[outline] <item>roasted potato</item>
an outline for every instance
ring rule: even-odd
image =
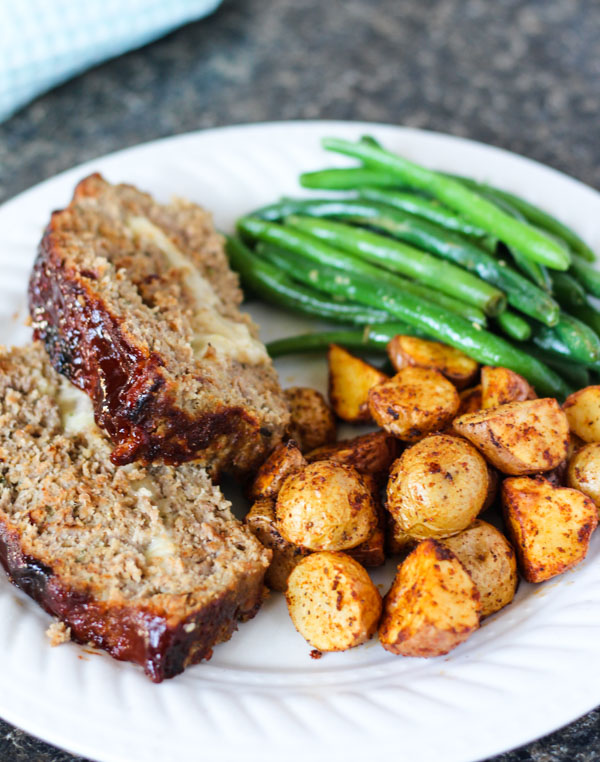
[[[410,551],[414,549],[419,542],[419,540],[412,537],[406,533],[392,516],[388,514],[387,530],[386,537],[386,548],[388,555],[405,555]]]
[[[553,397],[509,403],[495,408],[461,416],[454,421],[453,426],[455,431],[473,443],[488,459],[492,465],[504,473],[512,475],[521,475],[553,470],[566,458],[568,443],[568,424],[566,416]]]
[[[369,407],[372,415],[377,424],[401,440],[412,442],[417,441],[427,434],[444,428],[454,417],[459,407],[459,396],[454,386],[437,371],[418,367],[406,367],[398,372],[394,377],[375,386],[369,391]]]
[[[537,397],[534,390],[524,378],[510,369],[503,367],[484,366],[481,371],[482,403],[481,408],[486,409],[516,401],[521,401],[533,399]]]
[[[459,350],[438,342],[405,335],[397,335],[388,343],[387,350],[390,361],[397,371],[403,368],[414,366],[438,371],[454,384],[459,389],[463,389],[473,382],[477,375],[479,367],[477,362]]]
[[[365,570],[358,562],[343,553],[321,552],[311,554],[297,565],[289,577],[286,598],[289,612],[296,629],[312,646],[320,651],[342,651],[361,644],[370,639],[376,630],[381,615],[382,605],[381,596]]]
[[[366,540],[362,543],[354,548],[345,551],[348,555],[365,567],[372,568],[378,567],[384,565],[386,559],[385,552],[385,533],[382,527],[377,526]]]
[[[324,397],[318,390],[307,387],[292,387],[284,390],[284,396],[290,408],[291,420],[288,430],[289,436],[296,441],[301,451],[306,452],[335,441],[336,437],[336,423],[334,414]]]
[[[592,499],[596,506],[600,508],[600,442],[594,442],[586,445],[577,451],[571,458],[568,465],[567,478],[567,483],[569,487],[576,489],[580,491]]]
[[[518,477],[506,479],[503,484],[503,506],[506,526],[514,545],[521,570],[526,580],[530,582],[543,582],[575,566],[585,558],[591,535],[598,523],[598,511],[592,500],[581,492],[570,488],[556,488],[543,478]]]
[[[460,404],[457,413],[457,417],[468,413],[476,412],[482,409],[482,389],[481,384],[477,385],[477,386],[461,391],[459,395],[460,399]]]
[[[332,344],[328,352],[329,384],[329,398],[335,414],[340,418],[348,422],[369,422],[371,418],[368,401],[369,390],[374,386],[388,379],[387,375],[363,360],[353,355],[342,347]]]
[[[480,513],[483,513],[493,506],[497,498],[500,484],[500,477],[497,471],[488,464],[486,464],[488,469],[489,482],[486,497]]]
[[[278,445],[258,470],[248,492],[248,497],[252,500],[258,500],[262,498],[275,499],[283,483],[287,477],[303,469],[307,464],[294,439]]]
[[[563,405],[564,410],[567,416],[571,431],[582,440],[587,443],[600,441],[600,385],[592,385],[584,388],[568,396]]]
[[[513,548],[503,534],[490,524],[481,520],[476,520],[471,526],[454,536],[440,541],[453,552],[470,574],[480,594],[482,618],[491,615],[505,606],[513,600],[518,583],[518,577],[515,553]]]
[[[399,441],[385,431],[377,431],[321,447],[307,454],[305,459],[310,463],[322,460],[331,460],[354,467],[362,474],[372,475],[379,479],[384,473],[386,477],[390,467],[397,456],[399,448]]]
[[[367,540],[378,525],[376,508],[372,494],[355,468],[330,461],[319,461],[309,465],[298,473],[287,478],[279,493],[276,506],[277,528],[286,540],[303,548],[315,551],[330,550],[335,551],[353,548]]]
[[[490,482],[488,467],[483,457],[470,443],[462,438],[441,434],[429,436],[405,451],[392,467],[387,488],[387,508],[402,531],[413,539],[442,538],[456,534],[471,524],[482,509],[487,498]]]
[[[384,611],[379,633],[380,642],[386,650],[406,656],[431,657],[445,654],[467,639],[470,634],[478,628],[481,608],[479,591],[469,573],[451,550],[438,541],[430,539],[419,544],[407,557],[401,565],[391,588],[384,600]]]
[[[288,577],[295,566],[310,553],[283,539],[276,526],[275,501],[268,499],[260,499],[254,503],[246,517],[245,522],[253,533],[264,546],[272,550],[272,559],[265,576],[265,583],[272,590],[283,592],[287,589]]]

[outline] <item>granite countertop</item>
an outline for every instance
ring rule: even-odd
[[[218,125],[269,120],[324,118],[381,121],[447,132],[501,146],[551,165],[600,189],[600,143],[597,136],[600,111],[600,15],[597,0],[401,0],[224,0],[221,9],[210,18],[188,26],[151,45],[96,68],[40,98],[0,126],[0,202],[62,170],[105,153],[159,137]],[[572,725],[522,749],[495,758],[504,762],[589,762],[600,759],[600,712],[596,710]],[[40,742],[0,721],[0,761],[65,762],[76,758]]]

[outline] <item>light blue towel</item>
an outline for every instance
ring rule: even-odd
[[[220,0],[0,0],[0,121],[4,120],[31,99],[80,72],[104,60],[143,45],[165,34],[179,26],[206,15],[219,5]]]

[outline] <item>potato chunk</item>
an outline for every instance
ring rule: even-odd
[[[335,441],[336,437],[336,423],[334,414],[324,397],[318,390],[307,387],[292,387],[284,390],[284,396],[290,408],[291,420],[288,432],[291,438],[295,440],[303,453]]]
[[[399,441],[385,431],[377,431],[328,445],[312,451],[306,455],[306,460],[311,463],[322,460],[331,460],[354,467],[362,474],[368,474],[380,478],[383,473],[386,477],[392,462],[397,458]]]
[[[312,554],[299,563],[290,575],[286,596],[289,613],[298,632],[314,647],[321,651],[342,651],[361,644],[370,639],[376,630],[381,615],[382,603],[380,594],[363,567],[356,561],[343,553],[321,552]]]
[[[329,550],[343,550],[355,547],[367,540],[378,524],[376,509],[372,494],[357,471],[352,467],[329,461],[319,461],[309,465],[300,472],[287,478],[278,495],[276,509],[277,527],[286,541],[314,551]]]
[[[387,488],[387,508],[402,531],[413,539],[442,538],[456,534],[471,524],[483,507],[489,492],[490,477],[486,461],[467,440],[443,434],[428,437],[406,450],[392,467]]]
[[[567,483],[569,487],[577,489],[592,499],[596,506],[600,508],[600,442],[594,442],[586,445],[577,451],[571,458],[568,465],[567,478]]]
[[[513,601],[518,583],[517,565],[514,549],[503,534],[490,524],[481,520],[476,520],[471,526],[458,534],[442,541],[457,557],[470,574],[480,594],[481,602],[481,618],[489,616]]]
[[[419,544],[407,557],[401,565],[391,588],[384,600],[384,612],[379,632],[380,642],[386,650],[405,656],[430,657],[446,654],[465,640],[479,627],[480,605],[480,595],[471,576],[453,552],[439,542],[431,539]]]
[[[270,498],[275,499],[283,483],[287,477],[302,470],[307,464],[294,439],[278,445],[258,470],[249,491],[248,495],[251,500],[257,500],[263,498]]]
[[[488,459],[494,466],[504,473],[512,475],[521,475],[549,471],[558,466],[566,458],[568,443],[568,423],[565,415],[554,398],[544,398],[527,401],[514,402],[495,408],[461,416],[454,421],[453,426],[455,431],[472,442]]]
[[[263,545],[272,550],[272,559],[265,576],[265,583],[272,590],[283,592],[287,589],[287,584],[290,573],[301,560],[311,552],[285,541],[276,527],[275,500],[261,499],[254,503],[245,518],[245,522],[252,532]]]
[[[375,386],[369,391],[369,408],[376,423],[399,439],[412,442],[417,441],[428,433],[443,429],[454,417],[459,407],[459,396],[454,386],[437,371],[418,367],[406,367],[398,372],[394,377]]]
[[[477,362],[459,350],[438,342],[405,335],[397,335],[389,342],[387,348],[388,355],[392,364],[397,371],[403,368],[413,366],[430,369],[438,371],[454,384],[459,389],[465,388],[475,380],[479,367]]]
[[[459,393],[460,401],[459,409],[456,416],[460,416],[464,414],[476,412],[482,409],[482,388],[480,384],[476,386],[462,391]]]
[[[349,422],[369,422],[371,418],[368,401],[369,390],[374,386],[388,379],[387,375],[363,360],[353,355],[338,345],[332,344],[329,349],[328,356],[329,378],[329,398],[335,414],[340,418]]]
[[[523,377],[508,368],[484,366],[481,371],[482,403],[482,408],[486,409],[516,401],[522,401],[536,398],[535,391]]]
[[[543,582],[575,566],[585,558],[591,535],[598,523],[598,511],[592,500],[581,492],[570,488],[556,488],[543,478],[521,478],[507,478],[503,484],[503,505],[506,525],[514,545],[521,570],[526,580],[530,582]]]
[[[571,431],[586,443],[600,442],[600,385],[592,385],[575,392],[567,397],[563,405],[564,410],[567,416]]]

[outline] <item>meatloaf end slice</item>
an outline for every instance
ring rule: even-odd
[[[90,399],[54,371],[40,342],[27,347],[0,351],[0,560],[13,582],[69,627],[74,641],[93,643],[118,659],[139,663],[155,683],[178,674],[187,666],[210,657],[214,644],[230,638],[238,620],[253,616],[263,599],[263,577],[271,555],[230,512],[230,505],[200,466],[188,462],[177,468],[163,464],[115,466],[110,458],[111,446],[104,433],[95,425]]]
[[[29,298],[35,336],[44,342],[54,367],[90,396],[97,421],[116,445],[111,457],[116,464],[160,461],[175,464],[195,459],[216,477],[222,469],[242,476],[256,467],[282,438],[290,417],[274,368],[250,318],[238,310],[242,297],[236,275],[229,268],[221,236],[215,232],[210,215],[197,205],[178,199],[164,206],[130,185],[111,185],[99,175],[92,175],[79,183],[69,207],[53,214],[42,240],[30,280]]]

